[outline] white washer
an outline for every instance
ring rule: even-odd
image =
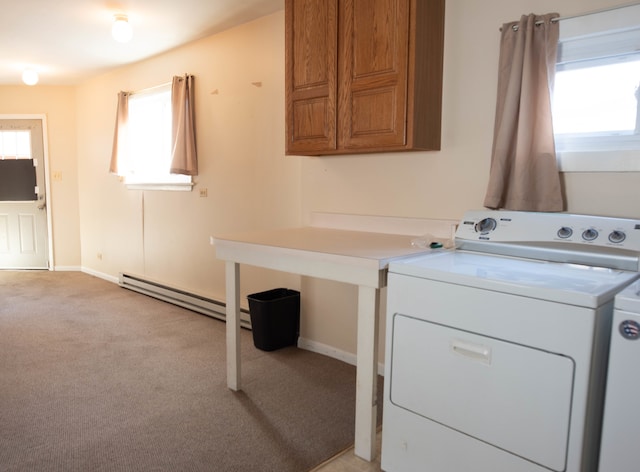
[[[496,211],[467,212],[456,233],[456,249],[410,259],[389,265],[382,461],[382,469],[388,472],[428,471],[433,472],[529,472],[554,471],[583,472],[596,470],[610,327],[615,295],[640,276],[640,221],[575,215]]]
[[[640,379],[637,368],[640,361],[640,282],[636,282],[616,296],[614,314],[611,333],[611,342],[602,434],[602,441],[599,472],[635,472],[640,470],[640,460],[637,449],[640,436]]]

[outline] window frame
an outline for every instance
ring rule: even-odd
[[[150,178],[148,173],[139,178],[134,174],[127,172],[122,177],[122,181],[127,189],[134,190],[173,191],[192,191],[194,184],[192,176],[180,174],[166,174],[167,179],[161,178]],[[168,93],[169,104],[169,110],[171,105],[171,83],[169,83],[132,93],[129,97],[129,118],[131,118],[131,101],[150,97]],[[134,138],[134,131],[129,128],[129,149],[126,155],[130,156]],[[167,132],[171,133],[170,128]]]
[[[596,13],[562,19],[560,26],[560,33],[557,70],[575,68],[577,64],[588,66],[632,58],[640,58],[640,52],[629,49],[629,39],[640,37],[640,4],[624,6]],[[587,133],[556,135],[556,151],[558,164],[560,172],[640,172],[640,134],[636,133]],[[602,40],[608,37],[608,41]]]

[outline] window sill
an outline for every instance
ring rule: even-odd
[[[194,184],[193,182],[175,183],[125,183],[125,187],[129,190],[141,190],[164,191],[192,191]]]
[[[560,172],[640,172],[640,150],[625,150],[623,151],[594,151],[572,152],[557,152],[557,158]]]

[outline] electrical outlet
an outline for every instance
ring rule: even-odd
[[[98,252],[97,254],[97,258],[98,260],[102,260],[103,256],[101,252]]]
[[[200,189],[199,190],[199,196],[202,197],[208,197],[208,189],[206,188],[202,188]]]
[[[60,171],[53,171],[52,176],[53,180],[56,181],[61,181],[62,179],[62,172]]]

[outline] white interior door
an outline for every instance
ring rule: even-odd
[[[43,119],[0,119],[0,269],[49,269],[48,227],[46,203]]]

